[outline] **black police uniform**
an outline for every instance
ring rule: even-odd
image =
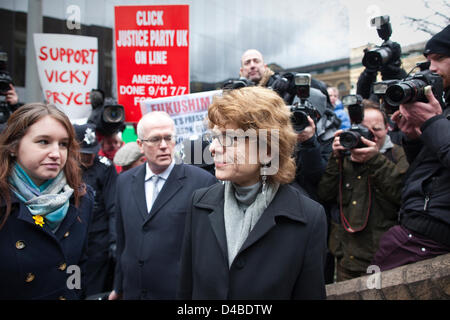
[[[88,296],[112,290],[114,263],[114,248],[115,244],[114,219],[115,189],[117,174],[115,167],[110,160],[105,157],[96,155],[92,166],[88,168],[83,168],[83,180],[95,190],[95,197],[94,208],[88,236],[88,259],[86,271],[87,275],[86,286],[86,295]]]

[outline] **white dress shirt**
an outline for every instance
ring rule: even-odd
[[[155,174],[153,173],[148,164],[147,162],[146,164],[145,187],[145,191],[147,211],[149,213],[152,207],[153,198],[152,200],[152,198],[154,185],[151,179]],[[160,177],[157,183],[158,193],[160,192],[163,187],[165,182],[170,174],[175,164],[175,161],[172,161],[172,162],[166,170],[159,174],[157,175]]]

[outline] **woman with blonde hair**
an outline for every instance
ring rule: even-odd
[[[295,163],[292,156],[297,138],[290,122],[290,112],[280,97],[272,90],[260,87],[247,87],[229,91],[215,98],[208,111],[211,144],[210,148],[216,168],[216,177],[224,182],[196,191],[193,196],[191,212],[187,215],[178,298],[186,299],[325,299],[323,267],[326,245],[326,217],[322,206],[303,195],[289,184],[295,178]]]
[[[93,190],[82,183],[81,172],[79,166],[79,146],[75,139],[74,130],[67,116],[54,106],[40,103],[31,103],[21,107],[12,114],[4,131],[0,136],[0,262],[0,299],[79,299],[81,294],[87,238],[88,224],[93,206]]]

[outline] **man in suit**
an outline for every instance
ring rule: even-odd
[[[114,287],[108,299],[175,299],[179,273],[179,263],[186,216],[193,191],[214,184],[217,180],[205,170],[187,164],[175,164],[174,158],[175,136],[175,124],[166,112],[153,112],[145,115],[137,124],[138,144],[147,159],[146,163],[119,175],[116,194],[117,258]]]

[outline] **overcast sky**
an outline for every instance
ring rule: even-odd
[[[144,0],[140,1],[108,0],[43,0],[43,15],[65,19],[67,6],[75,4],[81,8],[81,23],[114,27],[114,5],[143,5],[190,4],[190,58],[191,80],[218,81],[231,77],[238,76],[241,54],[248,48],[256,48],[263,53],[266,63],[276,63],[285,68],[300,66],[348,57],[351,48],[371,43],[381,43],[376,31],[368,25],[371,17],[390,14],[393,31],[392,40],[399,42],[402,46],[427,40],[430,36],[405,24],[404,16],[429,17],[431,11],[424,7],[423,0],[269,0]],[[0,7],[20,11],[27,11],[27,0],[0,0]],[[442,8],[442,0],[428,0],[433,6],[443,12],[450,13]]]

